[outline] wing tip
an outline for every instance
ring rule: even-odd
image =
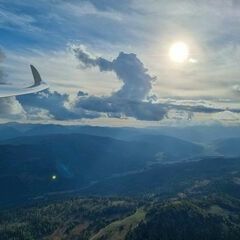
[[[34,86],[37,86],[41,84],[42,80],[40,75],[37,69],[31,64],[30,63],[30,67],[33,75],[34,81]]]

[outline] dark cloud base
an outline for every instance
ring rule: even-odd
[[[26,112],[30,112],[34,108],[47,110],[51,116],[53,116],[55,120],[68,120],[70,119],[75,120],[73,119],[90,118],[88,119],[96,118],[100,116],[99,113],[90,112],[83,109],[74,109],[65,105],[69,102],[69,95],[65,94],[61,94],[55,91],[53,92],[46,90],[44,91],[39,93],[26,95],[22,96],[18,96],[17,99],[23,107],[23,108]]]

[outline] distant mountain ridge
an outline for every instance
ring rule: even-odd
[[[52,191],[69,190],[83,187],[95,181],[98,181],[116,174],[123,174],[134,171],[139,171],[154,164],[169,160],[169,161],[185,159],[195,154],[197,155],[201,154],[203,150],[201,146],[191,143],[170,137],[160,136],[152,142],[146,139],[146,141],[126,141],[105,137],[82,134],[54,134],[52,135],[18,137],[18,138],[1,141],[0,146],[0,187],[6,195],[18,195],[21,190],[25,194],[33,193],[34,194]],[[50,178],[54,175],[58,176],[55,181]]]
[[[88,126],[86,125],[68,125],[46,124],[26,124],[16,123],[12,123],[0,124],[0,132],[2,133],[0,136],[0,140],[21,136],[45,135],[54,134],[60,134],[78,133],[91,135],[104,136],[118,139],[122,140],[126,140],[130,137],[134,137],[141,135],[164,135],[173,137],[192,142],[204,143],[207,144],[218,139],[240,137],[240,127],[236,126],[231,127],[231,126],[214,125],[204,126],[198,126],[172,127],[162,126],[150,128],[119,127]],[[14,131],[16,133],[13,135]]]
[[[188,182],[199,168],[199,174],[202,167],[207,173],[209,169],[192,162],[185,165],[185,161],[200,161],[210,168],[218,169],[221,159],[240,156],[239,146],[240,138],[225,139],[212,142],[209,146],[210,152],[205,146],[177,138],[158,134],[152,134],[147,130],[142,130],[131,128],[109,128],[80,126],[36,125],[20,124],[16,131],[16,124],[8,124],[0,126],[0,130],[3,134],[0,138],[0,188],[3,193],[0,197],[0,202],[17,197],[36,195],[54,192],[76,191],[80,189],[82,194],[132,194],[149,192],[149,189],[161,193],[170,188],[171,181],[177,181],[174,186],[183,184],[182,180]],[[209,152],[213,153],[214,158],[208,157]],[[184,167],[189,170],[189,174],[185,171]],[[222,174],[219,169],[216,174]],[[230,167],[234,166],[230,160]],[[81,131],[86,133],[78,133],[77,130]],[[193,163],[193,169],[189,168]],[[213,159],[220,159],[220,162]],[[184,173],[187,177],[183,178]],[[173,164],[177,162],[182,164]]]

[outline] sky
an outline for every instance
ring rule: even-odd
[[[30,0],[0,0],[0,83],[27,86],[32,80],[29,64],[33,64],[51,88],[43,92],[24,96],[0,99],[0,121],[43,122],[55,122],[67,124],[79,124],[141,126],[212,124],[238,125],[240,121],[240,70],[239,66],[240,60],[240,4],[238,0],[184,0],[180,1],[174,0],[42,0],[34,2]],[[174,42],[184,42],[189,47],[189,59],[181,63],[173,62],[169,56],[169,50]]]

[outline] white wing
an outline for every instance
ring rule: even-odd
[[[30,65],[34,80],[34,84],[28,87],[20,89],[11,85],[0,85],[0,98],[6,97],[23,95],[27,94],[34,93],[44,90],[48,88],[48,85],[42,81],[41,77],[39,73],[36,68],[32,65]]]

